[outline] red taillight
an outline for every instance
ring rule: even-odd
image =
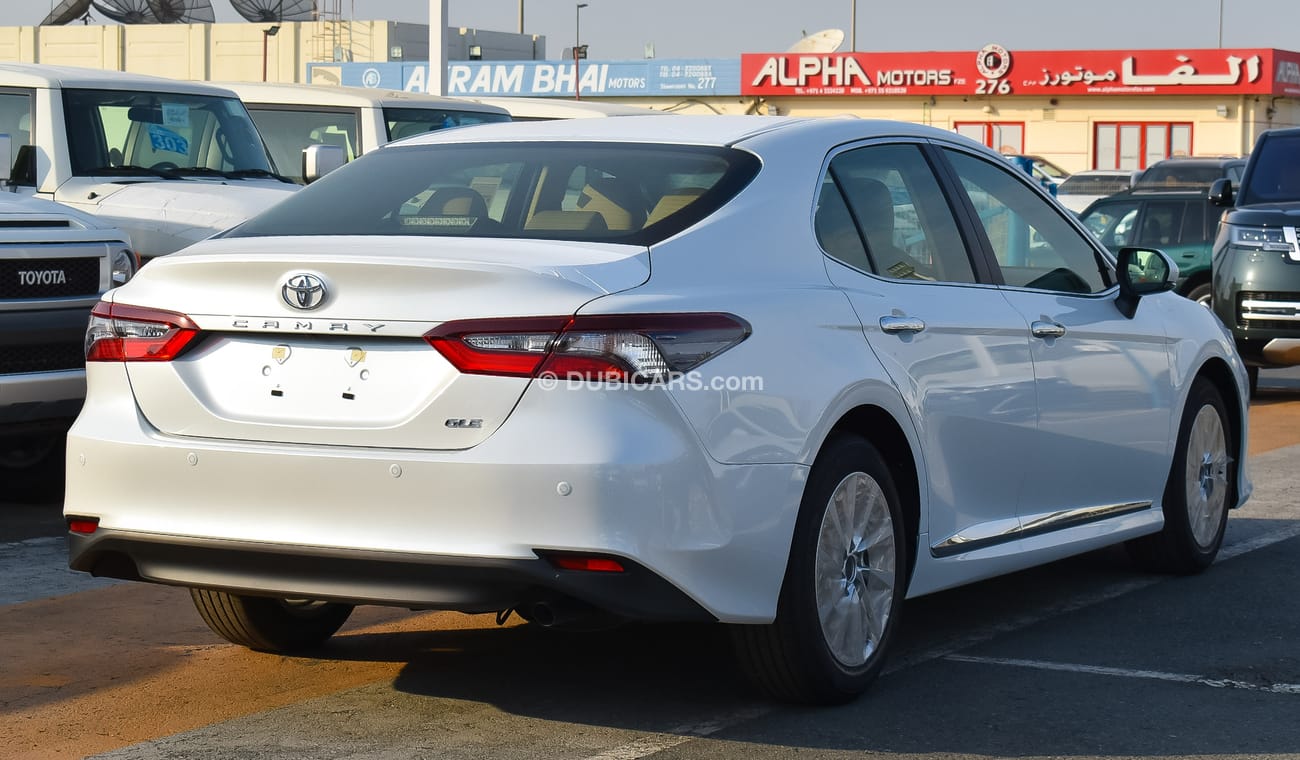
[[[621,563],[611,558],[580,555],[562,554],[548,554],[544,557],[558,569],[575,571],[598,572],[624,572],[625,570]]]
[[[568,317],[520,318],[469,320],[446,322],[425,335],[425,339],[462,373],[525,377],[533,377],[546,357],[555,338],[572,319]]]
[[[73,533],[86,535],[94,533],[97,529],[99,522],[99,518],[73,517],[68,517],[67,522],[68,530]]]
[[[101,302],[93,308],[86,336],[86,361],[171,361],[198,335],[198,328],[188,317],[171,312],[119,304]]]
[[[546,374],[563,379],[638,381],[659,382],[690,370],[744,340],[751,332],[748,324],[734,315],[717,313],[682,313],[678,314],[641,314],[538,318],[508,318],[447,322],[425,335],[426,340],[462,373],[530,377]]]

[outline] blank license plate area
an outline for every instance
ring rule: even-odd
[[[361,427],[392,426],[412,418],[429,405],[454,378],[455,370],[425,342],[411,339],[358,341],[353,339],[318,338],[286,341],[272,338],[224,337],[205,344],[188,358],[174,363],[184,382],[213,414],[226,419],[319,427]]]

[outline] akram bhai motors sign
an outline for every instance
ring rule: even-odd
[[[831,96],[910,95],[1092,95],[1137,94],[1277,95],[1294,94],[1300,83],[1290,84],[1292,69],[1300,80],[1300,54],[1268,49],[1105,51],[1010,51],[992,43],[978,51],[901,53],[806,53],[744,54],[741,63],[741,94],[758,96],[781,95]]]
[[[689,96],[738,95],[740,88],[739,61],[731,60],[676,59],[637,61],[584,61],[577,66],[571,61],[454,61],[447,65],[446,94],[453,96],[515,96],[572,97],[575,93],[575,81],[580,80],[581,95],[600,96]],[[323,83],[420,92],[427,92],[428,66],[423,63],[346,63],[342,64],[309,64],[311,81],[316,81],[318,69]]]

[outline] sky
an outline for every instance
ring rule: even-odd
[[[653,45],[654,58],[736,58],[746,52],[784,52],[806,35],[828,29],[842,29],[846,35],[840,50],[877,51],[977,50],[991,42],[1013,50],[1049,50],[1207,48],[1222,47],[1300,49],[1300,0],[1088,0],[1079,3],[1056,0],[998,0],[988,3],[951,0],[591,0],[579,12],[575,0],[448,0],[447,26],[517,33],[521,2],[524,10],[524,32],[547,37],[547,58],[557,59],[573,43],[579,14],[582,42],[589,46],[589,58],[601,60],[632,60],[645,58],[647,45]],[[342,17],[428,23],[428,0],[318,0],[319,6],[341,8]],[[0,0],[0,27],[39,24],[52,7],[54,0]],[[242,22],[226,0],[211,0],[218,22]]]

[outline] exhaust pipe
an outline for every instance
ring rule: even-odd
[[[528,615],[533,622],[543,627],[554,628],[585,627],[586,625],[605,617],[605,613],[597,608],[571,598],[561,597],[536,601],[528,608]]]

